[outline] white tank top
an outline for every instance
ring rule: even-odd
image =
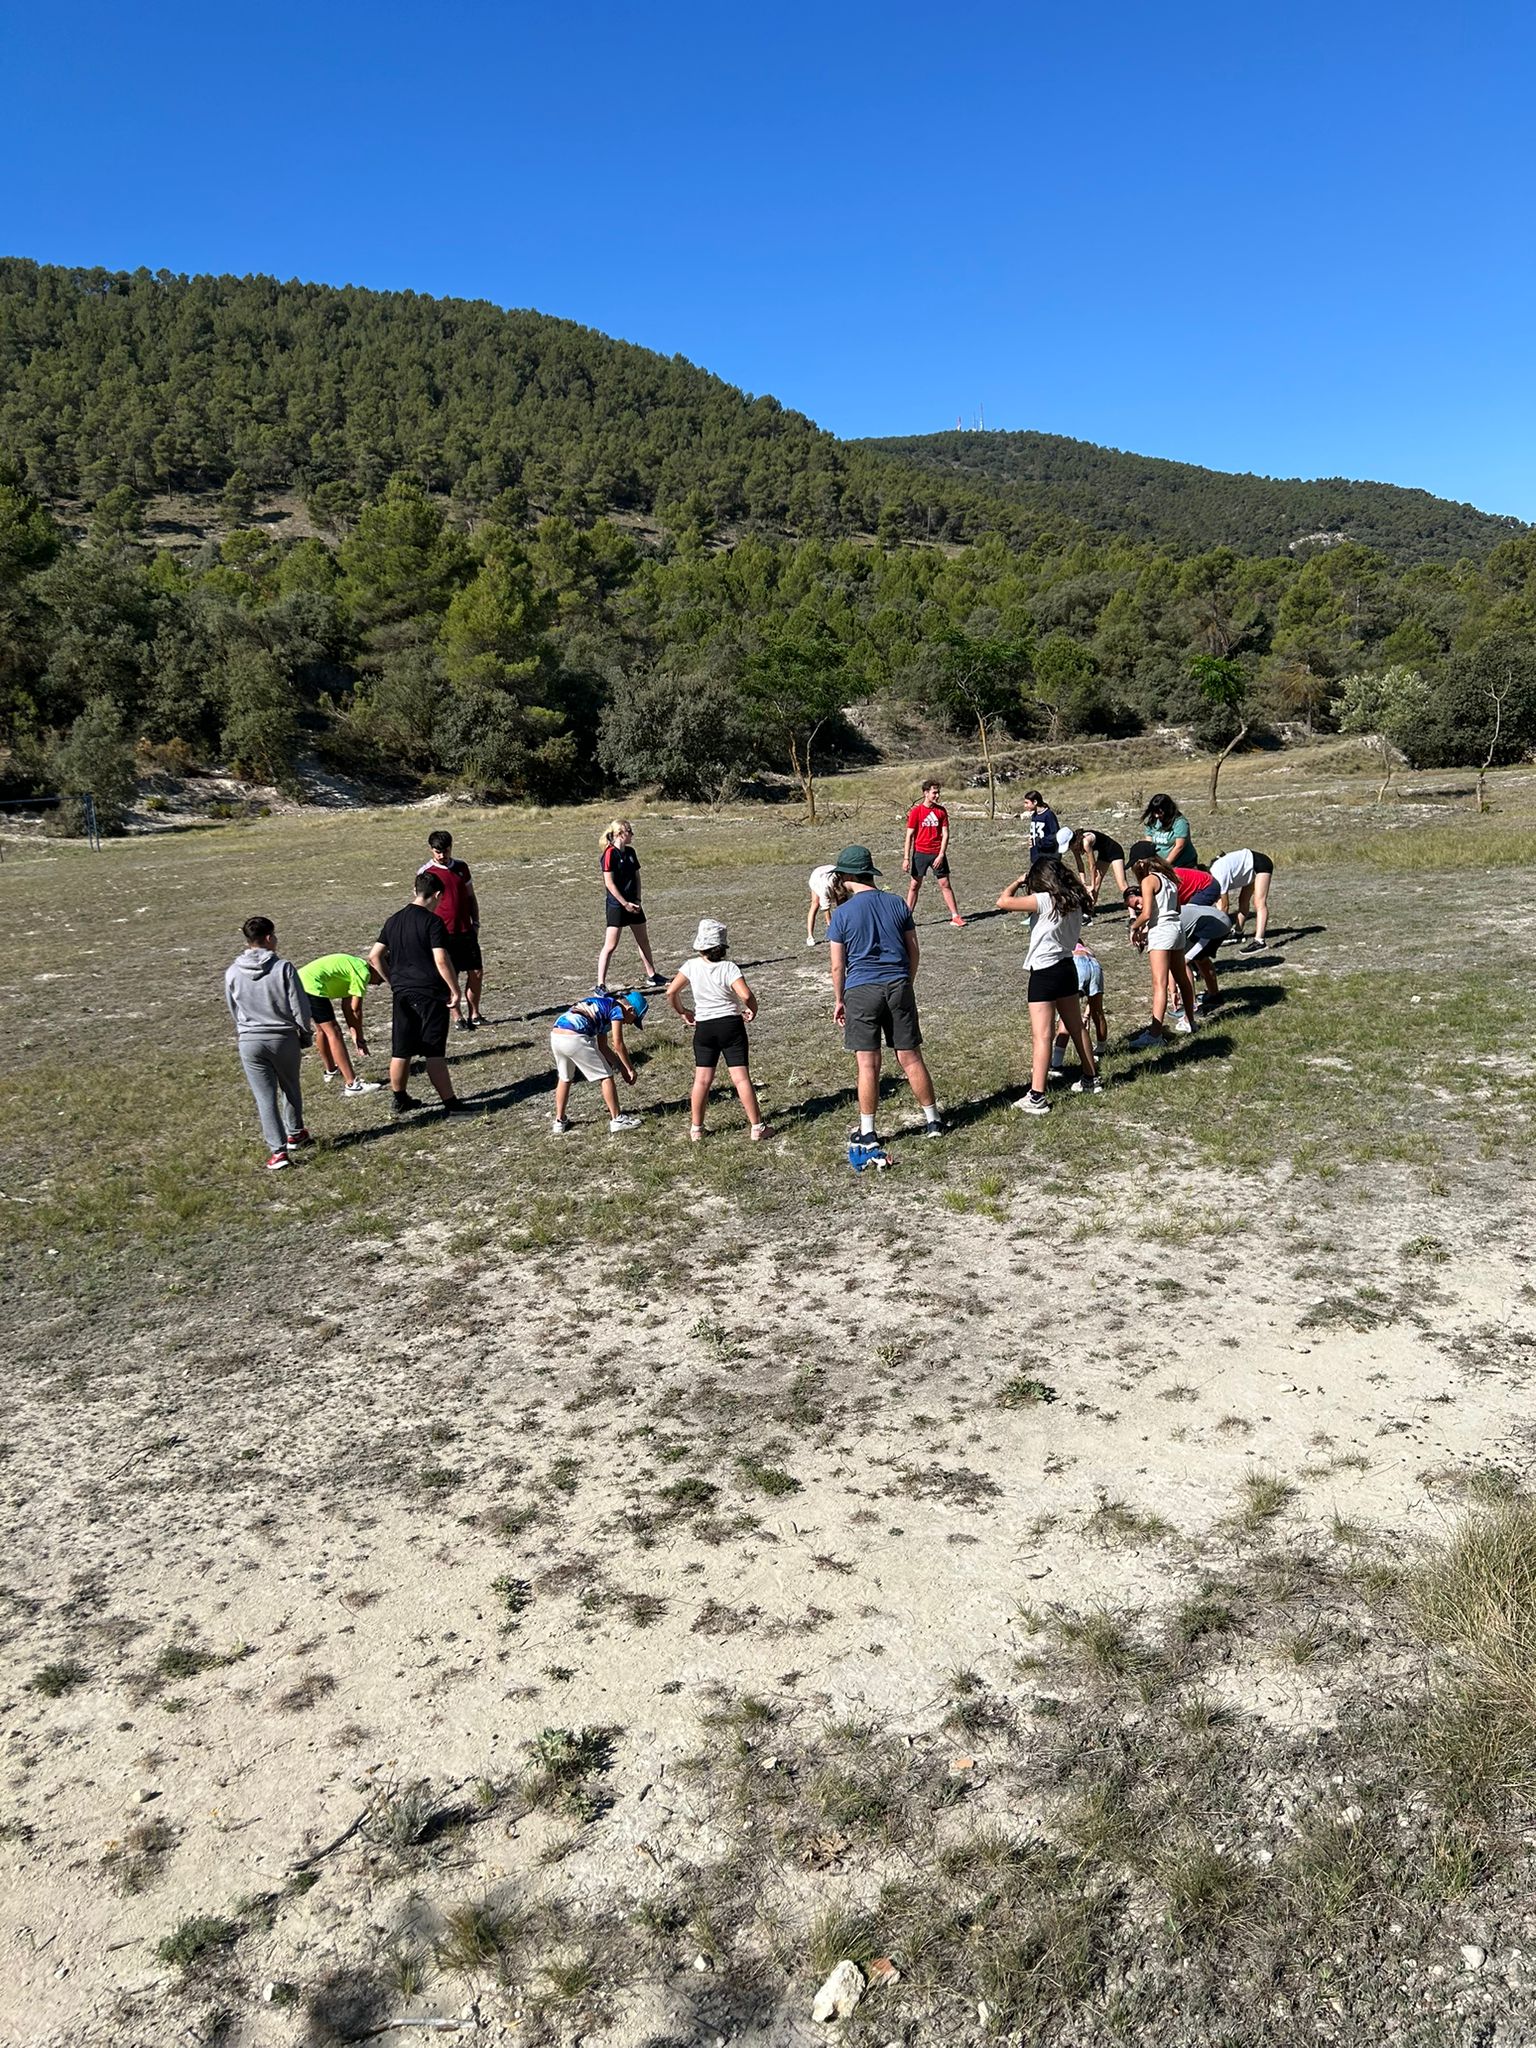
[[[1169,939],[1181,933],[1177,885],[1163,877],[1154,874],[1157,892],[1147,930],[1149,944],[1156,939]]]

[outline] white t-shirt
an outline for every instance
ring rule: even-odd
[[[1073,909],[1064,916],[1060,915],[1053,900],[1042,893],[1036,898],[1040,908],[1032,914],[1030,939],[1024,962],[1024,972],[1048,968],[1072,957],[1081,933],[1081,912]]]
[[[712,961],[696,956],[685,961],[679,971],[688,979],[693,995],[695,1021],[702,1022],[737,1016],[741,1013],[741,1005],[731,992],[731,984],[743,978],[741,968],[732,960]]]
[[[1248,886],[1254,879],[1254,857],[1251,848],[1223,854],[1213,862],[1209,871],[1214,879],[1220,884],[1223,894],[1232,894]]]
[[[831,909],[831,892],[837,871],[834,865],[826,864],[817,867],[811,871],[809,878],[809,888],[824,909]]]

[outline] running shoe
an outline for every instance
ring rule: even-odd
[[[662,989],[668,986],[668,977],[659,973],[652,973],[644,979],[640,986],[651,989]]]
[[[630,1114],[623,1114],[610,1120],[608,1128],[611,1135],[640,1128],[641,1120],[639,1116]]]
[[[1071,1084],[1069,1092],[1076,1095],[1088,1094],[1097,1095],[1104,1093],[1104,1085],[1101,1079],[1081,1076]]]
[[[406,1093],[395,1093],[392,1097],[391,1109],[394,1114],[399,1115],[420,1109],[424,1106],[422,1102]]]
[[[1240,950],[1244,953],[1251,953],[1268,951],[1267,941],[1255,939],[1248,939],[1243,941]]]
[[[288,1168],[292,1164],[286,1151],[280,1149],[271,1153],[265,1163],[267,1171],[276,1171]]]
[[[925,1119],[923,1134],[926,1139],[934,1139],[942,1137],[946,1132],[947,1126],[942,1118],[936,1119]]]
[[[594,987],[593,993],[597,995],[604,995],[608,993],[608,984],[604,981],[599,981]]]
[[[551,1125],[551,1135],[558,1138],[567,1135],[570,1129],[570,1120],[566,1118],[553,1118]]]
[[[964,928],[968,921],[963,915],[956,914],[950,918],[950,923],[953,928]]]
[[[814,949],[818,942],[814,936],[808,936],[805,943],[807,948]]]
[[[770,1128],[766,1123],[751,1125],[749,1133],[750,1139],[755,1142],[767,1139],[772,1135]]]
[[[475,1113],[473,1105],[461,1098],[452,1097],[440,1104],[441,1114],[446,1115],[463,1115]]]
[[[353,1081],[345,1085],[341,1092],[345,1097],[355,1097],[381,1091],[383,1083],[356,1077]]]
[[[1129,1049],[1138,1051],[1152,1048],[1163,1043],[1163,1033],[1147,1027],[1133,1036],[1128,1042]]]
[[[1031,1090],[1012,1105],[1023,1114],[1041,1116],[1051,1113],[1052,1106],[1044,1093],[1038,1094]]]
[[[328,1086],[339,1077],[340,1069],[332,1066],[324,1071],[322,1077],[323,1084]]]
[[[1176,1035],[1193,1035],[1194,1027],[1188,1018],[1181,1013],[1175,1015],[1171,1020],[1171,1030]]]
[[[286,1141],[288,1148],[312,1146],[316,1142],[306,1128],[301,1127],[299,1131],[289,1134]]]

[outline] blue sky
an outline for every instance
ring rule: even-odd
[[[277,0],[258,10],[11,0],[0,20],[9,129],[0,250],[54,262],[295,276],[526,304],[698,362],[753,391],[769,391],[842,435],[934,431],[976,416],[1223,468],[1380,478],[1536,520],[1536,190],[1529,116],[1536,90],[1536,9],[1521,4],[1290,0],[1281,8],[1102,0],[1100,5],[820,6],[420,4]]]

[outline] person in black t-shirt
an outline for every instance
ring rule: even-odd
[[[367,958],[376,971],[389,982],[392,993],[392,1031],[390,1077],[395,1113],[423,1106],[407,1092],[413,1057],[423,1058],[428,1078],[447,1113],[461,1113],[466,1107],[456,1095],[445,1059],[451,1006],[458,1000],[458,984],[450,953],[448,929],[437,912],[444,891],[440,874],[428,866],[416,876],[413,901],[387,919]]]
[[[633,844],[633,827],[628,820],[616,819],[606,828],[602,840],[601,866],[605,895],[605,939],[599,955],[596,991],[606,992],[608,970],[624,929],[631,929],[648,975],[642,987],[663,988],[668,978],[658,972],[652,955],[645,914],[640,898],[640,861]]]

